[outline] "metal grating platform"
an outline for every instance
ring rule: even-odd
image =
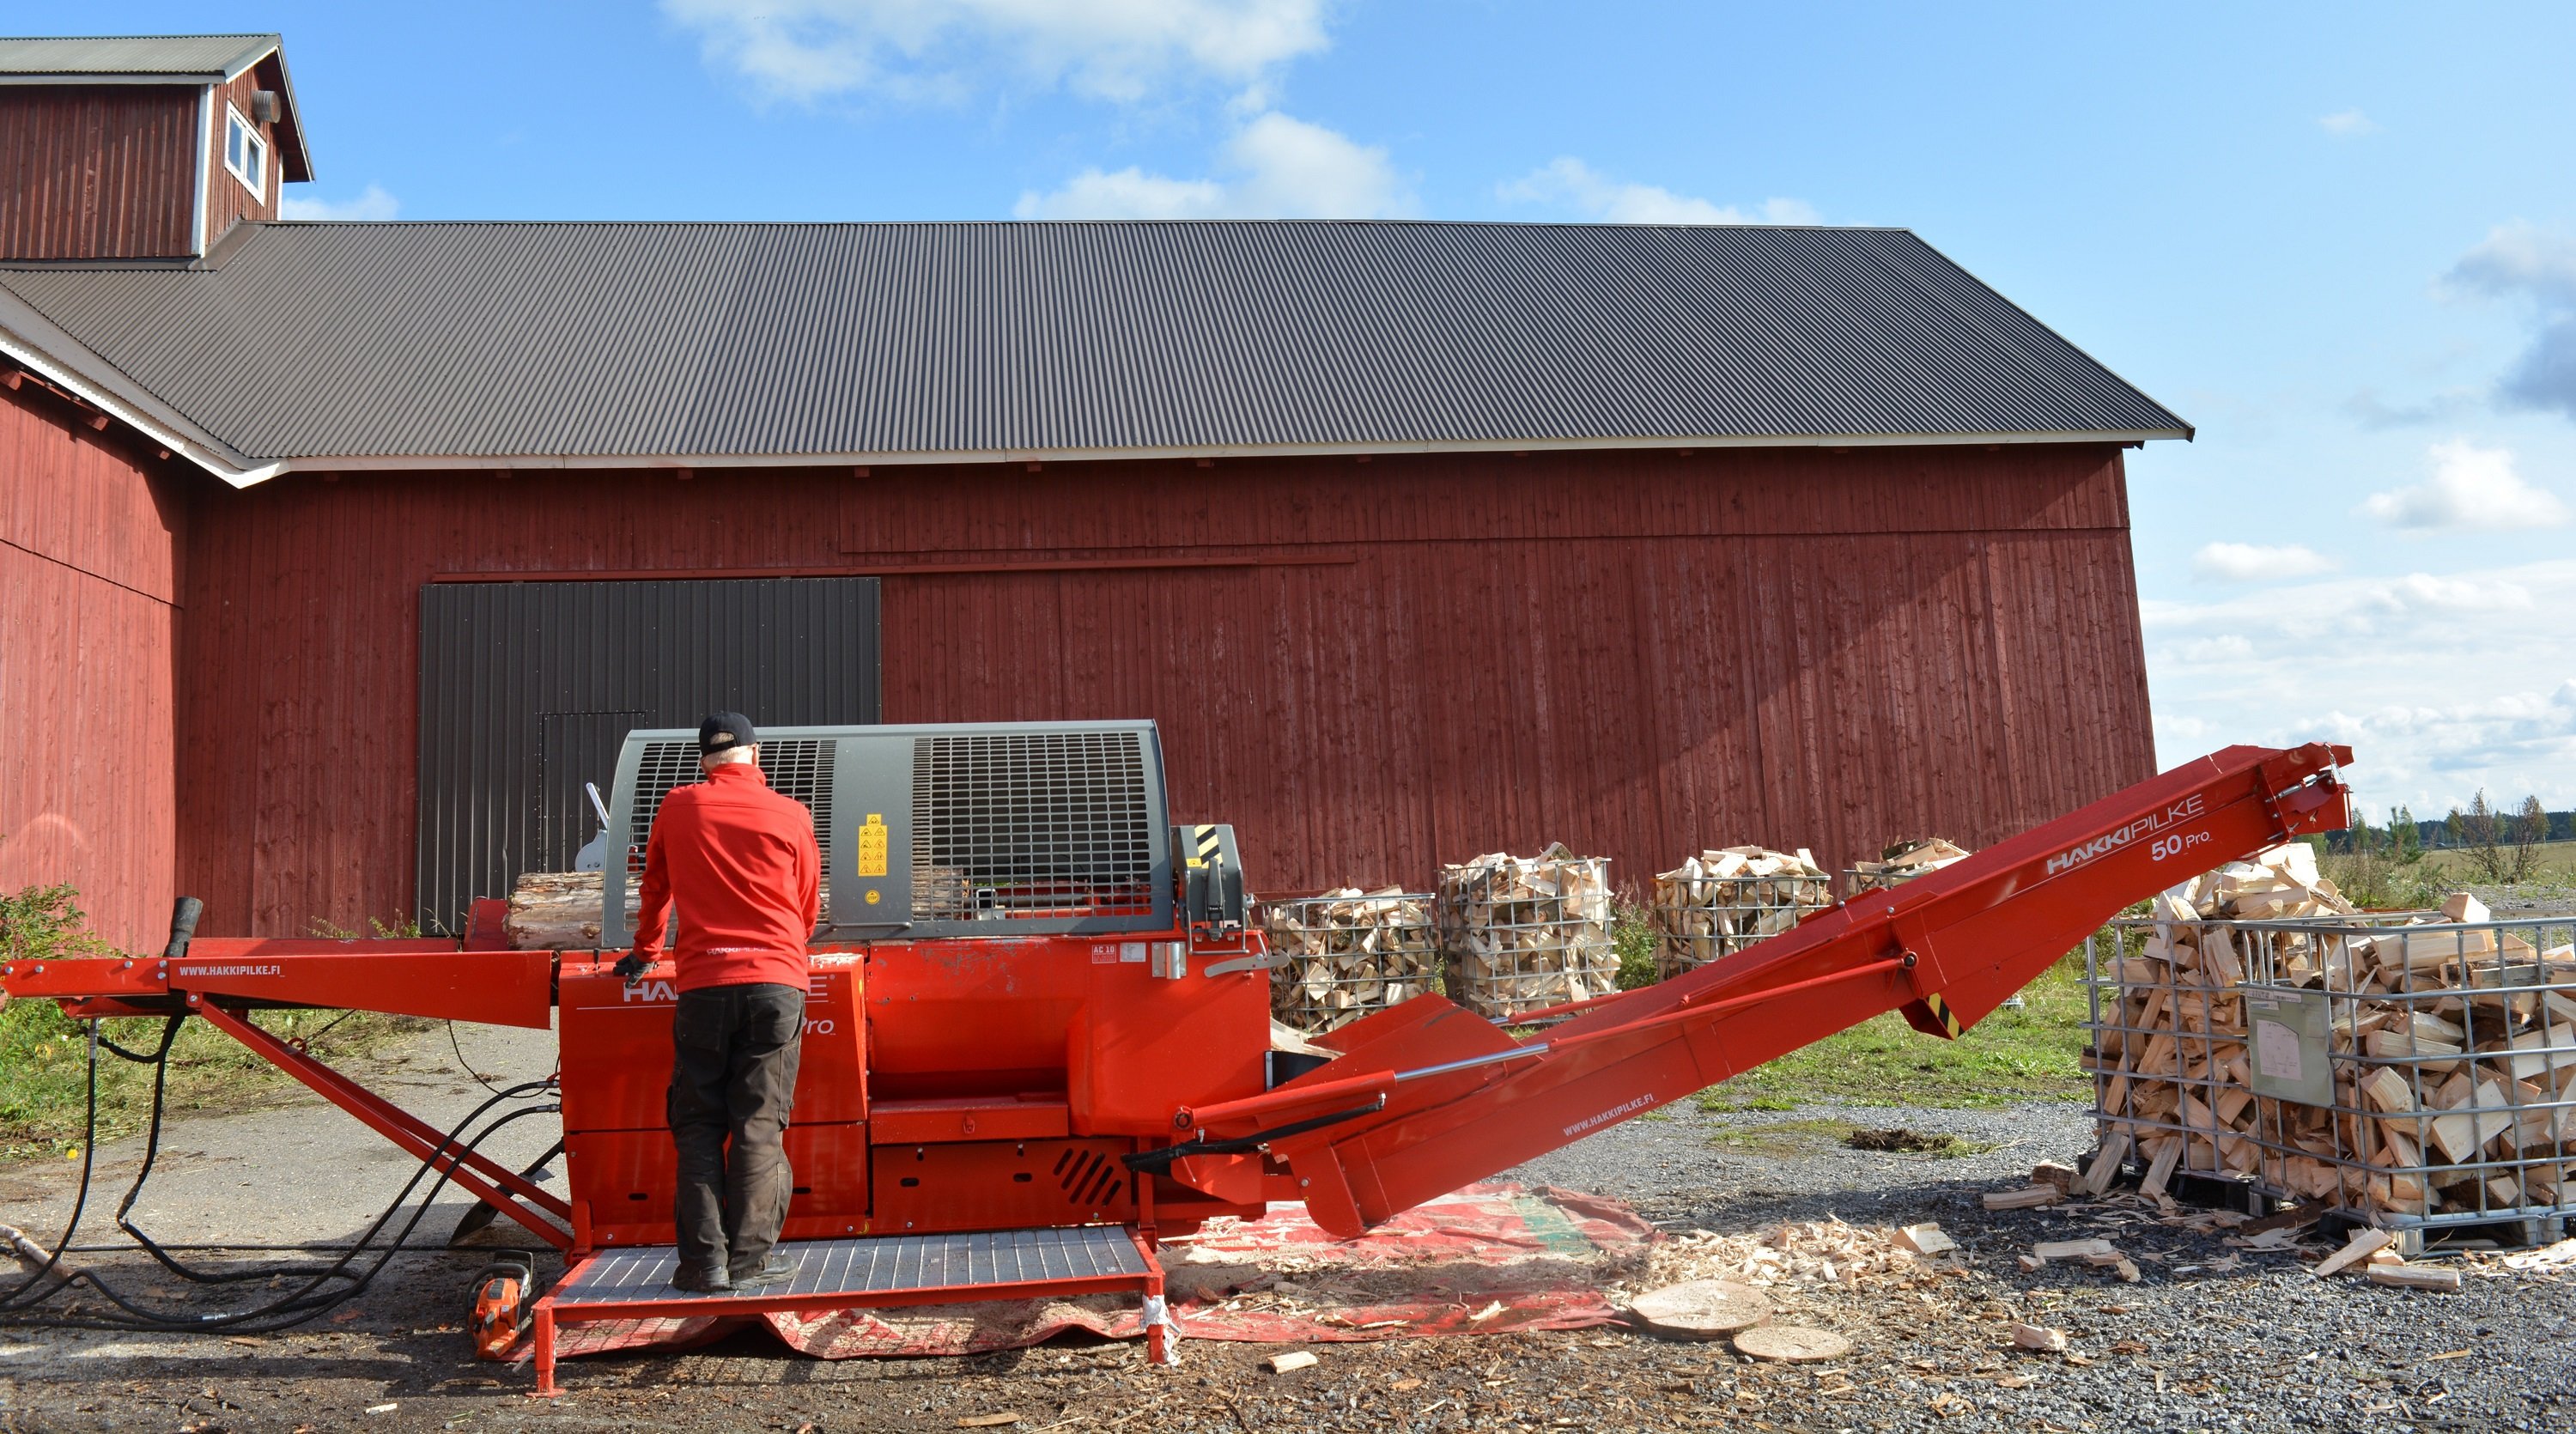
[[[793,1279],[752,1292],[762,1299],[945,1289],[982,1285],[1147,1275],[1147,1266],[1125,1227],[1094,1227],[853,1238],[781,1244],[775,1251],[799,1262]],[[675,1246],[652,1246],[600,1253],[555,1288],[551,1295],[557,1308],[692,1299],[723,1301],[742,1298],[729,1292],[696,1293],[675,1289],[670,1282],[678,1267]]]

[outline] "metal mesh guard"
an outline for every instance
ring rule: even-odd
[[[918,921],[1047,920],[1116,915],[1150,915],[1153,910],[1153,840],[1148,766],[1141,733],[1075,731],[920,737],[914,744],[912,915]]]
[[[822,739],[774,739],[760,743],[759,763],[771,788],[806,805],[811,810],[823,871],[831,871],[834,742]],[[646,742],[638,763],[630,824],[629,875],[642,873],[651,826],[665,797],[673,788],[700,780],[699,757],[695,741]],[[828,917],[829,882],[823,893]]]

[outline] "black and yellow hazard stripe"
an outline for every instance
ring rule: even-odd
[[[1939,994],[1924,996],[1924,1003],[1933,1016],[1942,1023],[1950,1037],[1954,1038],[1961,1034],[1962,1025],[1956,1014]]]
[[[1191,850],[1187,858],[1187,865],[1194,868],[1208,865],[1217,859],[1221,845],[1219,829],[1216,825],[1198,825],[1190,828]]]

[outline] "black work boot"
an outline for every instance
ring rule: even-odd
[[[723,1293],[733,1288],[727,1270],[720,1268],[709,1269],[683,1264],[675,1272],[671,1282],[674,1288],[691,1293]]]
[[[730,1271],[729,1276],[732,1288],[739,1291],[769,1287],[787,1282],[796,1272],[798,1267],[795,1261],[774,1253],[767,1256],[756,1269]]]

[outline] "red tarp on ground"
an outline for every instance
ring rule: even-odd
[[[1586,1328],[1616,1318],[1601,1286],[1643,1253],[1656,1232],[1622,1201],[1574,1192],[1483,1183],[1424,1204],[1351,1241],[1334,1239],[1307,1219],[1300,1205],[1279,1205],[1254,1222],[1221,1219],[1163,1246],[1172,1314],[1184,1338],[1269,1342],[1350,1341],[1449,1334]],[[1029,1346],[1072,1329],[1124,1340],[1142,1335],[1140,1309],[1132,1296],[1096,1296],[1061,1300],[1010,1301],[746,1317],[620,1321],[559,1326],[558,1357],[643,1348],[682,1349],[761,1322],[797,1351],[824,1358],[966,1354]]]

